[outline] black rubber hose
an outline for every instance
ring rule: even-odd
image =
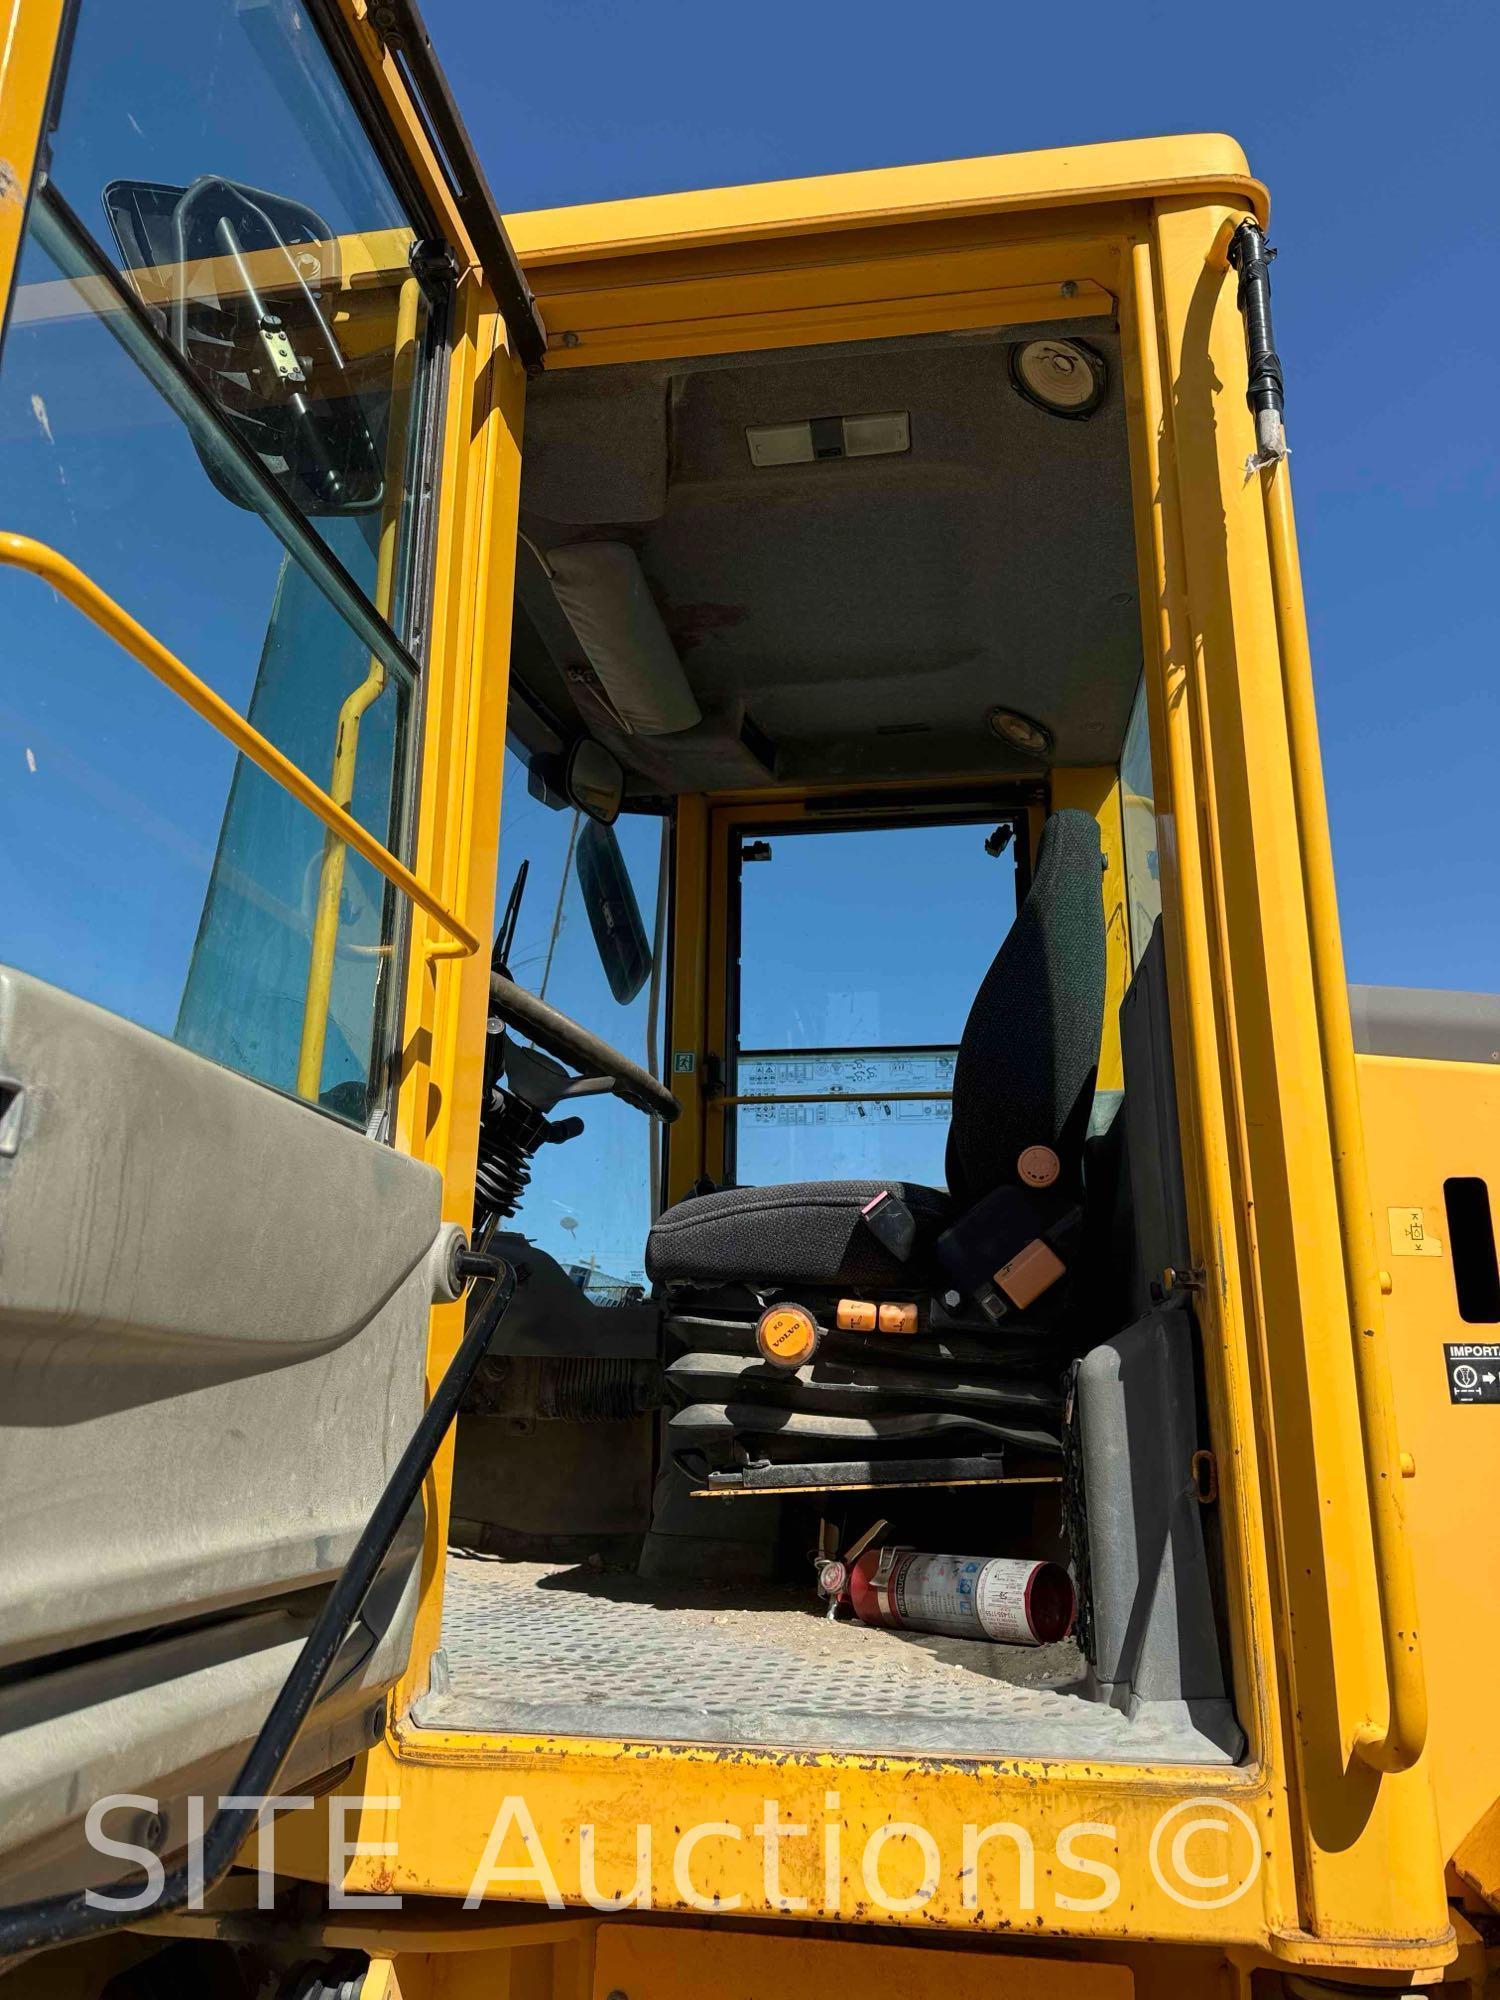
[[[679,1117],[681,1108],[674,1096],[651,1074],[586,1029],[501,973],[491,972],[491,990],[496,1012],[511,1026],[530,1037],[546,1053],[576,1069],[610,1076],[616,1095],[648,1114],[670,1124]]]
[[[1284,414],[1284,381],[1282,365],[1275,348],[1271,306],[1270,261],[1274,254],[1258,224],[1248,220],[1240,224],[1231,238],[1228,254],[1230,265],[1238,274],[1237,302],[1244,322],[1248,371],[1247,404],[1254,414],[1271,411],[1279,418]]]
[[[334,1583],[227,1796],[271,1796],[310,1710],[392,1544],[411,1507],[515,1289],[515,1275],[508,1265],[495,1263],[490,1293],[472,1320],[339,1578]],[[208,1892],[225,1876],[251,1829],[259,1809],[221,1807],[207,1827],[197,1868],[186,1859],[166,1874],[160,1895],[147,1911],[91,1906],[83,1888],[0,1910],[0,1960],[75,1942],[183,1908],[196,1891]],[[94,1893],[119,1896],[134,1888],[134,1882],[110,1884]]]

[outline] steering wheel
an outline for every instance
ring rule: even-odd
[[[530,1038],[541,1050],[590,1079],[605,1079],[613,1093],[645,1114],[669,1124],[679,1118],[681,1107],[673,1095],[651,1073],[500,972],[491,972],[491,1009],[505,1024]]]

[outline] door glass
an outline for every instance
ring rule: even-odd
[[[236,434],[259,458],[373,597],[386,423],[396,338],[395,298],[410,275],[409,253],[418,233],[359,123],[306,9],[295,0],[156,0],[147,34],[138,11],[103,0],[85,0],[79,10],[49,167],[50,185],[130,286]]]
[[[1120,778],[1124,842],[1124,856],[1132,965],[1138,964],[1149,943],[1155,922],[1161,913],[1161,894],[1158,863],[1156,821],[1144,682],[1135,699],[1121,753]]]
[[[403,851],[410,817],[414,675],[408,586],[417,551],[433,306],[405,260],[414,237],[304,15],[276,0],[170,6],[143,37],[138,16],[83,0],[47,183],[34,195],[0,363],[0,524],[61,552],[387,846]],[[20,568],[0,569],[9,671],[0,694],[6,960],[248,1074],[365,1124],[383,1095],[394,1034],[397,958],[405,906],[372,867],[324,838],[323,826],[77,611]],[[278,250],[246,209],[209,255],[172,263],[174,187],[214,174],[277,188],[256,205],[288,234]],[[366,238],[296,236],[296,202],[339,231],[385,229],[378,266]],[[308,93],[317,78],[341,100],[318,111]],[[106,275],[112,262],[128,273],[123,296]],[[329,164],[314,173],[316,130]]]
[[[780,1101],[739,1104],[732,1128],[734,1178],[741,1186],[786,1181],[891,1177],[942,1186],[954,1055],[970,1004],[1016,912],[1016,862],[1013,842],[998,857],[985,850],[996,821],[827,832],[747,831],[735,835],[740,861],[739,1008],[731,1095]]]
[[[528,867],[508,969],[515,980],[654,1073],[660,1075],[660,1009],[663,977],[659,890],[668,823],[659,815],[621,814],[613,829],[652,951],[652,968],[631,999],[617,1001],[597,944],[582,886],[589,875],[585,845],[592,822],[571,808],[555,809],[529,794],[526,764],[510,750],[505,760],[496,909],[503,912],[523,862]],[[659,1126],[616,1097],[599,1095],[566,1101],[556,1115],[582,1117],[583,1134],[538,1151],[514,1227],[559,1261],[592,1297],[620,1298],[645,1285],[644,1246],[652,1218],[653,1153],[659,1146]]]

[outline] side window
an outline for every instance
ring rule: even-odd
[[[1119,768],[1124,840],[1124,855],[1132,966],[1138,964],[1149,942],[1161,905],[1154,795],[1144,683],[1135,698],[1124,741]]]
[[[63,555],[400,858],[411,827],[417,626],[412,584],[425,531],[421,494],[445,298],[410,258],[428,228],[402,205],[305,11],[288,0],[167,0],[143,36],[139,18],[102,0],[81,0],[45,174],[34,193],[0,360],[0,527]],[[407,906],[381,875],[23,564],[0,570],[9,672],[0,702],[6,961],[362,1126],[384,1102]]]
[[[973,997],[1014,917],[1018,901],[1015,840],[996,841],[993,817],[982,822],[832,831],[734,830],[739,879],[738,1005],[729,1090],[737,1100],[728,1136],[731,1177],[740,1184],[889,1176],[943,1186],[954,1057]]]
[[[659,1076],[661,1061],[661,1015],[665,990],[663,869],[670,829],[661,814],[625,813],[607,830],[570,807],[555,807],[530,794],[526,764],[511,750],[505,756],[496,907],[503,914],[520,882],[519,908],[507,961],[512,978]],[[560,1109],[583,1120],[581,1135],[539,1148],[513,1226],[558,1260],[589,1295],[606,1302],[645,1288],[644,1247],[652,1219],[653,1163],[660,1145],[659,1126],[614,1096],[593,1096],[568,1102]],[[599,950],[593,917],[596,850],[609,836],[615,841],[650,946],[649,963],[637,964],[617,995]]]

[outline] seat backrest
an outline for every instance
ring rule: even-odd
[[[1049,1145],[1060,1155],[1063,1189],[1077,1189],[1099,1054],[1104,1004],[1106,959],[1101,843],[1095,818],[1080,809],[1060,809],[1046,819],[1031,886],[979,989],[966,1021],[956,1061],[947,1162],[948,1189],[960,1207],[970,1207],[1001,1184],[1018,1182],[1017,1159],[1027,1145]]]

